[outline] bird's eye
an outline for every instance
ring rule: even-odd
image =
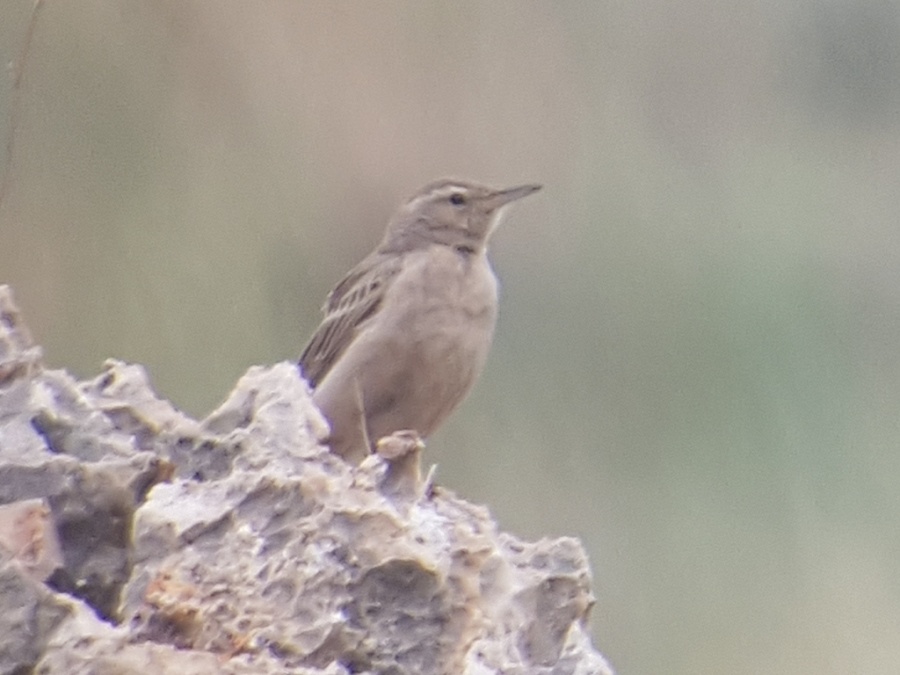
[[[465,204],[465,196],[461,193],[457,192],[450,195],[449,201],[454,205],[459,206]]]

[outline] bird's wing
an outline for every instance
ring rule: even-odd
[[[378,311],[387,289],[400,270],[402,262],[401,258],[395,255],[389,256],[375,252],[365,259],[345,276],[329,294],[323,308],[325,317],[301,355],[299,362],[304,376],[313,388],[323,380],[338,359],[354,340],[365,321]]]

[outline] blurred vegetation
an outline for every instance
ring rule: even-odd
[[[7,138],[14,95],[20,107],[6,198],[0,206],[0,282],[11,283],[50,365],[90,377],[109,356],[145,363],[159,391],[195,415],[210,411],[249,365],[295,358],[319,319],[319,306],[333,283],[375,243],[393,206],[430,179],[451,174],[506,185],[539,180],[546,190],[516,207],[494,239],[493,258],[504,285],[501,319],[488,370],[467,403],[429,445],[442,483],[491,508],[505,526],[528,537],[569,534],[584,538],[596,571],[595,638],[620,673],[900,673],[900,457],[898,447],[900,344],[900,4],[885,0],[773,2],[404,2],[184,0],[44,0],[17,93],[10,70],[0,84],[0,133]],[[14,65],[23,47],[32,1],[6,0],[0,7],[0,58]]]

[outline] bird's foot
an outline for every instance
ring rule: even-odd
[[[387,468],[379,487],[386,495],[408,499],[417,499],[427,492],[429,484],[421,479],[421,454],[426,444],[415,430],[401,430],[378,440],[375,446],[375,453],[385,460]],[[428,478],[431,479],[431,471]]]

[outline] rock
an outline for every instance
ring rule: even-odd
[[[328,430],[293,362],[251,368],[216,412],[198,423],[155,394],[142,367],[109,360],[98,378],[80,383],[64,372],[45,369],[6,287],[0,287],[0,505],[0,619],[0,672],[73,673],[379,673],[600,675],[612,672],[589,642],[587,620],[593,602],[588,561],[578,540],[566,538],[527,543],[499,531],[487,510],[467,503],[421,476],[421,440],[400,435],[381,442],[379,452],[354,468],[322,445]]]
[[[27,575],[40,582],[45,581],[57,570],[64,567],[63,561],[55,524],[52,520],[50,508],[43,499],[20,500],[0,507],[0,556],[15,560]]]

